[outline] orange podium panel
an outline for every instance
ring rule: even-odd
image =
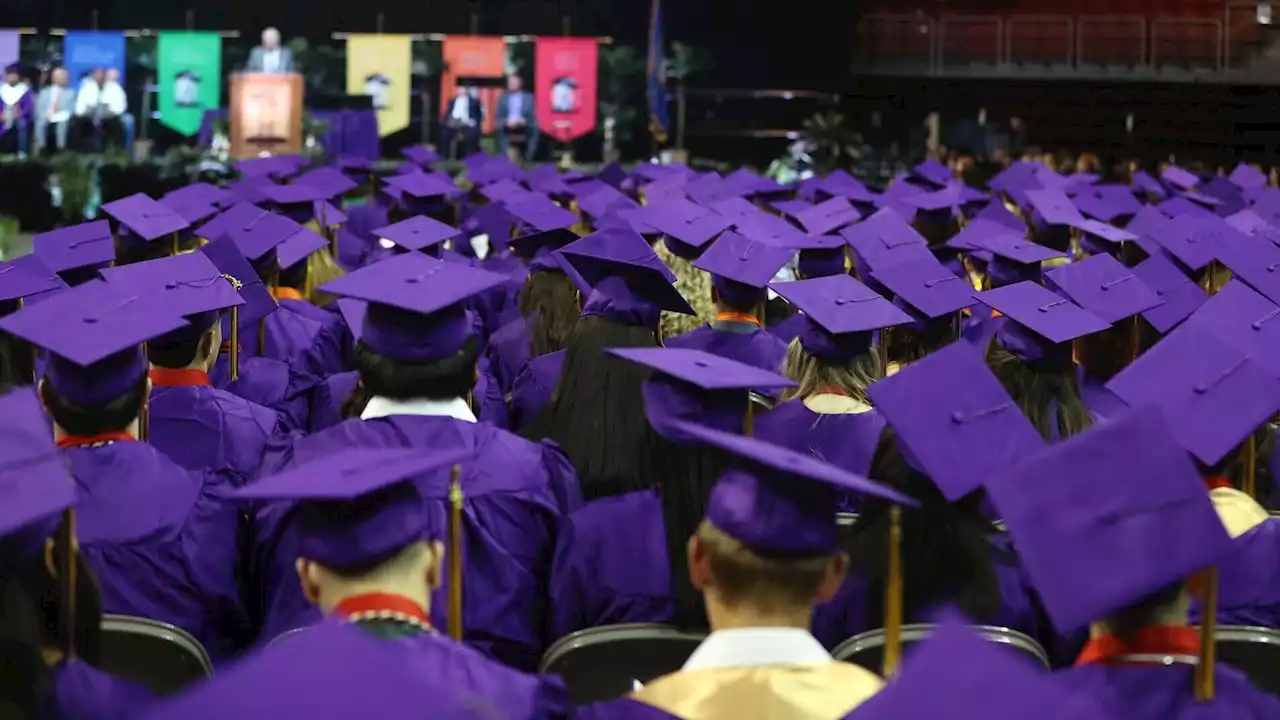
[[[259,73],[236,73],[231,76],[229,130],[232,158],[237,160],[259,156],[264,153],[277,154],[296,154],[301,151],[303,142],[302,133],[304,83],[301,74]]]

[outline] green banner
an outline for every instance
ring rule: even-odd
[[[160,32],[157,43],[157,64],[158,106],[161,122],[178,132],[188,136],[198,134],[206,110],[220,108],[222,38],[219,33],[205,32]]]

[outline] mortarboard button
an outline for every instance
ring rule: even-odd
[[[771,283],[769,288],[804,312],[805,321],[797,337],[805,351],[830,363],[847,362],[870,349],[873,338],[872,331],[912,322],[911,316],[851,276],[842,274],[791,282]]]

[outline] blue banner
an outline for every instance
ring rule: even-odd
[[[72,87],[77,88],[96,68],[113,69],[119,73],[119,82],[123,87],[126,62],[125,41],[123,33],[119,31],[68,31],[64,39],[64,64],[69,74]]]
[[[658,143],[665,143],[667,138],[669,123],[667,108],[667,94],[665,88],[666,71],[665,46],[662,23],[661,0],[651,0],[651,11],[648,41],[648,56],[646,68],[647,80],[647,92],[650,117],[649,127],[652,135]]]

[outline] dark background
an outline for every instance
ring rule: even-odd
[[[374,32],[377,12],[385,13],[385,31],[403,33],[469,33],[473,14],[478,20],[478,34],[562,34],[562,18],[568,14],[573,35],[611,36],[640,48],[645,48],[650,0],[189,0],[185,3],[160,0],[0,0],[0,27],[23,27],[89,29],[93,10],[98,9],[100,29],[182,29],[188,8],[195,11],[195,29],[237,30],[253,39],[265,25],[279,26],[285,39],[300,36],[319,41],[335,31]],[[664,0],[666,41],[680,41],[707,49],[716,55],[717,65],[700,79],[698,85],[741,88],[804,88],[841,91],[848,80],[858,3],[844,0]]]

